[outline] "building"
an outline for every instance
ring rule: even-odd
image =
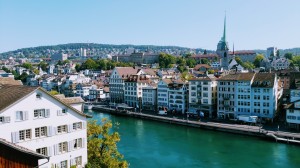
[[[223,119],[227,118],[232,119],[236,118],[238,114],[241,114],[246,113],[250,114],[251,106],[251,84],[254,77],[254,73],[234,73],[227,75],[219,79],[218,80],[217,89],[218,87],[218,101],[217,106],[218,104],[217,114],[218,118],[223,118]]]
[[[250,51],[245,50],[247,51],[235,51],[229,52],[229,54],[231,58],[238,57],[242,60],[240,61],[247,62],[254,62],[255,59],[257,55],[258,54],[254,51],[248,50]]]
[[[217,82],[215,77],[213,76],[204,76],[206,77],[192,78],[189,82],[189,112],[203,112],[205,117],[214,118],[216,117],[216,113],[217,107],[216,109],[217,101]]]
[[[149,86],[150,82],[150,79],[145,76],[147,75],[131,75],[123,82],[125,83],[124,92],[125,103],[131,107],[137,108],[140,109],[142,108],[142,104],[143,88]]]
[[[169,89],[168,86],[172,81],[171,79],[163,79],[159,81],[157,85],[157,101],[158,109],[167,109],[169,105],[169,98],[168,93]]]
[[[288,69],[290,64],[288,59],[284,58],[279,58],[277,59],[273,59],[272,63],[271,61],[271,65],[275,70],[279,70]]]
[[[228,42],[226,40],[226,17],[225,15],[224,22],[224,26],[223,35],[217,46],[217,48],[216,52],[219,57],[220,57],[221,67],[224,70],[228,70],[228,67],[229,61],[231,58],[228,52],[229,51]]]
[[[0,138],[0,168],[17,167],[28,168],[39,167],[38,160],[43,159],[47,160],[46,161],[45,163],[47,163],[49,159],[49,157],[45,155],[38,153],[37,152],[20,146],[7,141],[4,139]]]
[[[69,167],[69,165],[73,165],[84,166],[87,162],[87,143],[86,138],[87,134],[86,125],[86,116],[83,112],[78,110],[74,105],[70,105],[51,95],[46,91],[40,87],[31,87],[20,85],[0,85],[0,131],[1,133],[0,138],[17,145],[37,152],[38,153],[51,157],[47,163],[47,159],[41,159],[38,161],[38,165],[44,165],[41,167]]]
[[[55,61],[53,62],[58,61],[60,61],[58,60],[63,61],[68,59],[68,55],[66,54],[61,53],[58,53],[51,55],[51,61]]]
[[[188,84],[187,84],[182,81],[178,79],[177,80],[173,80],[169,83],[168,84],[168,109],[170,110],[174,110],[178,113],[185,114],[183,113],[187,112],[188,106]]]
[[[257,116],[263,120],[269,120],[273,121],[274,116],[275,117],[278,106],[278,99],[281,97],[282,93],[282,89],[278,84],[278,79],[276,74],[274,73],[256,73],[255,76],[251,85],[251,105],[252,109],[250,111],[250,115]],[[240,114],[246,114],[244,113],[237,113]]]
[[[131,75],[137,75],[144,74],[143,70],[133,67],[115,67],[111,74],[109,79],[109,83],[110,99],[112,103],[124,103],[124,93],[125,87],[124,89],[125,83],[124,81]]]
[[[135,52],[133,53],[124,55],[120,55],[112,56],[112,60],[122,62],[130,62],[135,63],[140,65],[143,64],[151,64],[158,63],[159,58],[159,54],[156,54],[143,52],[135,53]]]
[[[269,47],[268,49],[267,47],[266,58],[269,59],[273,57],[276,57],[277,55],[277,47]]]
[[[142,107],[144,110],[148,110],[157,111],[157,85],[154,86],[150,85],[151,86],[143,87],[142,90]]]
[[[299,131],[300,127],[300,100],[298,100],[292,103],[287,105],[286,108],[286,121],[288,125],[289,128],[291,128],[295,129]]]

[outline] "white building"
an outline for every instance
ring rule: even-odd
[[[142,88],[149,86],[150,82],[150,79],[145,76],[147,75],[130,75],[125,81],[124,93],[125,103],[131,107],[142,109],[142,100],[143,90]]]
[[[152,110],[156,111],[157,105],[157,86],[146,86],[148,87],[143,87],[142,90],[142,104],[143,109],[148,110]]]
[[[276,70],[279,70],[288,69],[290,64],[288,60],[289,59],[283,58],[278,58],[280,59],[275,59],[271,62],[271,66]]]
[[[204,115],[210,118],[216,117],[217,93],[217,82],[215,77],[213,76],[204,76],[206,77],[192,78],[189,82],[189,112],[193,112],[198,111],[204,112]]]
[[[109,77],[109,82],[110,98],[111,102],[118,103],[124,103],[124,93],[125,87],[124,89],[125,84],[124,81],[131,75],[137,75],[144,74],[143,70],[131,67],[115,67],[111,74],[110,79]]]
[[[299,130],[300,126],[300,101],[298,100],[299,101],[295,101],[295,102],[290,104],[286,106],[286,121],[289,127],[290,128],[294,128],[298,130]]]
[[[50,160],[42,159],[38,161],[41,168],[61,167],[69,167],[72,165],[84,166],[87,162],[87,143],[86,138],[87,134],[86,127],[86,115],[80,111],[46,92],[46,91],[39,87],[2,85],[0,88],[0,137],[8,141],[24,147],[38,152],[39,153],[50,156]]]
[[[186,112],[187,112],[188,106],[188,88],[187,84],[180,80],[173,80],[172,82],[168,84],[168,97],[169,101],[168,108],[170,110],[174,110],[183,114]]]
[[[275,116],[278,104],[278,100],[281,96],[282,95],[282,91],[281,87],[278,86],[278,79],[275,73],[257,73],[254,78],[253,81],[251,88],[251,111],[250,115],[258,116],[260,118],[264,120],[272,120]]]
[[[168,92],[169,91],[168,84],[172,82],[172,80],[170,79],[162,79],[162,80],[158,82],[157,89],[157,101],[158,109],[161,109],[168,108],[169,102],[168,104],[169,100],[168,102],[169,99]]]

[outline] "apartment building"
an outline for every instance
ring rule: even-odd
[[[87,134],[86,127],[86,115],[77,109],[81,109],[76,103],[74,107],[70,105],[59,99],[51,95],[40,87],[31,87],[19,85],[15,86],[11,85],[0,85],[0,138],[17,145],[37,152],[38,153],[49,156],[49,160],[45,159],[41,159],[38,161],[41,168],[46,168],[59,167],[63,168],[70,167],[70,165],[76,165],[80,167],[84,166],[87,162],[87,143],[86,138]]]
[[[142,107],[142,100],[143,90],[142,88],[149,86],[150,82],[150,79],[145,76],[147,75],[131,75],[124,81],[125,85],[124,90],[125,103],[130,106],[136,108],[141,109]]]
[[[131,75],[137,75],[144,74],[143,70],[131,67],[115,67],[111,74],[110,78],[109,79],[110,100],[111,102],[118,103],[124,103],[124,97],[125,83],[124,81]]]
[[[168,109],[171,110],[176,110],[174,111],[184,114],[186,111],[187,113],[188,105],[188,84],[178,79],[176,80],[172,80],[168,85]]]
[[[147,86],[142,88],[142,108],[146,110],[150,110],[157,111],[157,86],[155,83],[154,86],[152,85]]]
[[[255,74],[253,73],[233,73],[225,76],[219,79],[218,80],[217,88],[218,90],[218,101],[217,106],[218,104],[217,114],[218,118],[223,118],[223,119],[227,118],[232,119],[236,118],[238,114],[248,113],[250,116],[251,104],[251,84]]]
[[[203,76],[205,77],[193,78],[189,81],[189,111],[192,112],[200,111],[203,112],[205,117],[214,118],[216,117],[217,93],[217,82],[215,77],[213,76]]]
[[[157,85],[157,101],[158,109],[163,109],[168,108],[169,104],[169,98],[168,93],[169,89],[168,86],[170,82],[171,84],[172,80],[170,79],[163,79],[159,81]]]

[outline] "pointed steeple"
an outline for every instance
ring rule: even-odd
[[[225,43],[226,41],[226,12],[225,12],[224,25],[223,35],[222,39]]]

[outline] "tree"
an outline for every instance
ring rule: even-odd
[[[255,67],[260,67],[260,63],[264,58],[265,57],[261,54],[258,54],[255,58],[254,62],[253,63]]]
[[[116,132],[111,132],[112,124],[112,122],[106,119],[102,119],[102,125],[98,125],[95,120],[89,121],[88,124],[87,134],[88,144],[88,162],[87,167],[90,168],[96,168],[100,167],[109,168],[127,168],[128,166],[128,162],[123,159],[123,155],[120,154],[117,149],[117,144],[120,140],[120,135]]]
[[[236,56],[235,59],[237,63],[243,66],[243,63],[240,57]]]
[[[76,72],[79,72],[80,70],[80,64],[76,64],[75,67]]]
[[[24,63],[20,66],[26,68],[26,69],[30,69],[31,71],[32,67],[33,69],[32,64],[28,63]]]
[[[33,73],[38,74],[41,72],[37,69],[33,69]]]
[[[43,61],[39,63],[39,65],[43,71],[46,71],[47,69],[48,64],[45,62]]]
[[[254,69],[255,68],[254,64],[248,61],[246,62],[244,62],[242,66],[247,69]]]
[[[281,51],[277,50],[276,55],[278,57],[280,57],[280,52]]]
[[[51,90],[49,93],[52,95],[56,95],[60,93],[55,90]]]
[[[24,72],[19,76],[15,78],[17,79],[15,80],[20,80],[24,83],[25,83],[28,76],[28,74]]]
[[[292,60],[293,56],[293,54],[291,53],[285,53],[284,56],[286,59]]]
[[[196,64],[196,60],[191,58],[187,58],[189,59],[186,59],[186,65],[190,67],[188,68],[192,68],[195,67]]]
[[[300,56],[294,56],[292,59],[293,65],[295,66],[299,66],[300,64]]]
[[[162,68],[168,68],[172,67],[172,64],[174,64],[176,60],[176,57],[175,56],[164,53],[160,53],[159,56],[159,66]]]
[[[206,55],[207,54],[207,50],[205,49],[203,54]]]
[[[181,79],[184,81],[187,81],[191,79],[192,77],[192,75],[187,72],[183,72],[181,75]]]
[[[96,62],[92,59],[88,58],[90,59],[87,59],[83,64],[82,62],[81,69],[92,69],[93,70],[98,68],[98,66]]]
[[[202,60],[201,58],[201,63],[204,64],[209,64],[209,60],[205,58],[203,58]]]

